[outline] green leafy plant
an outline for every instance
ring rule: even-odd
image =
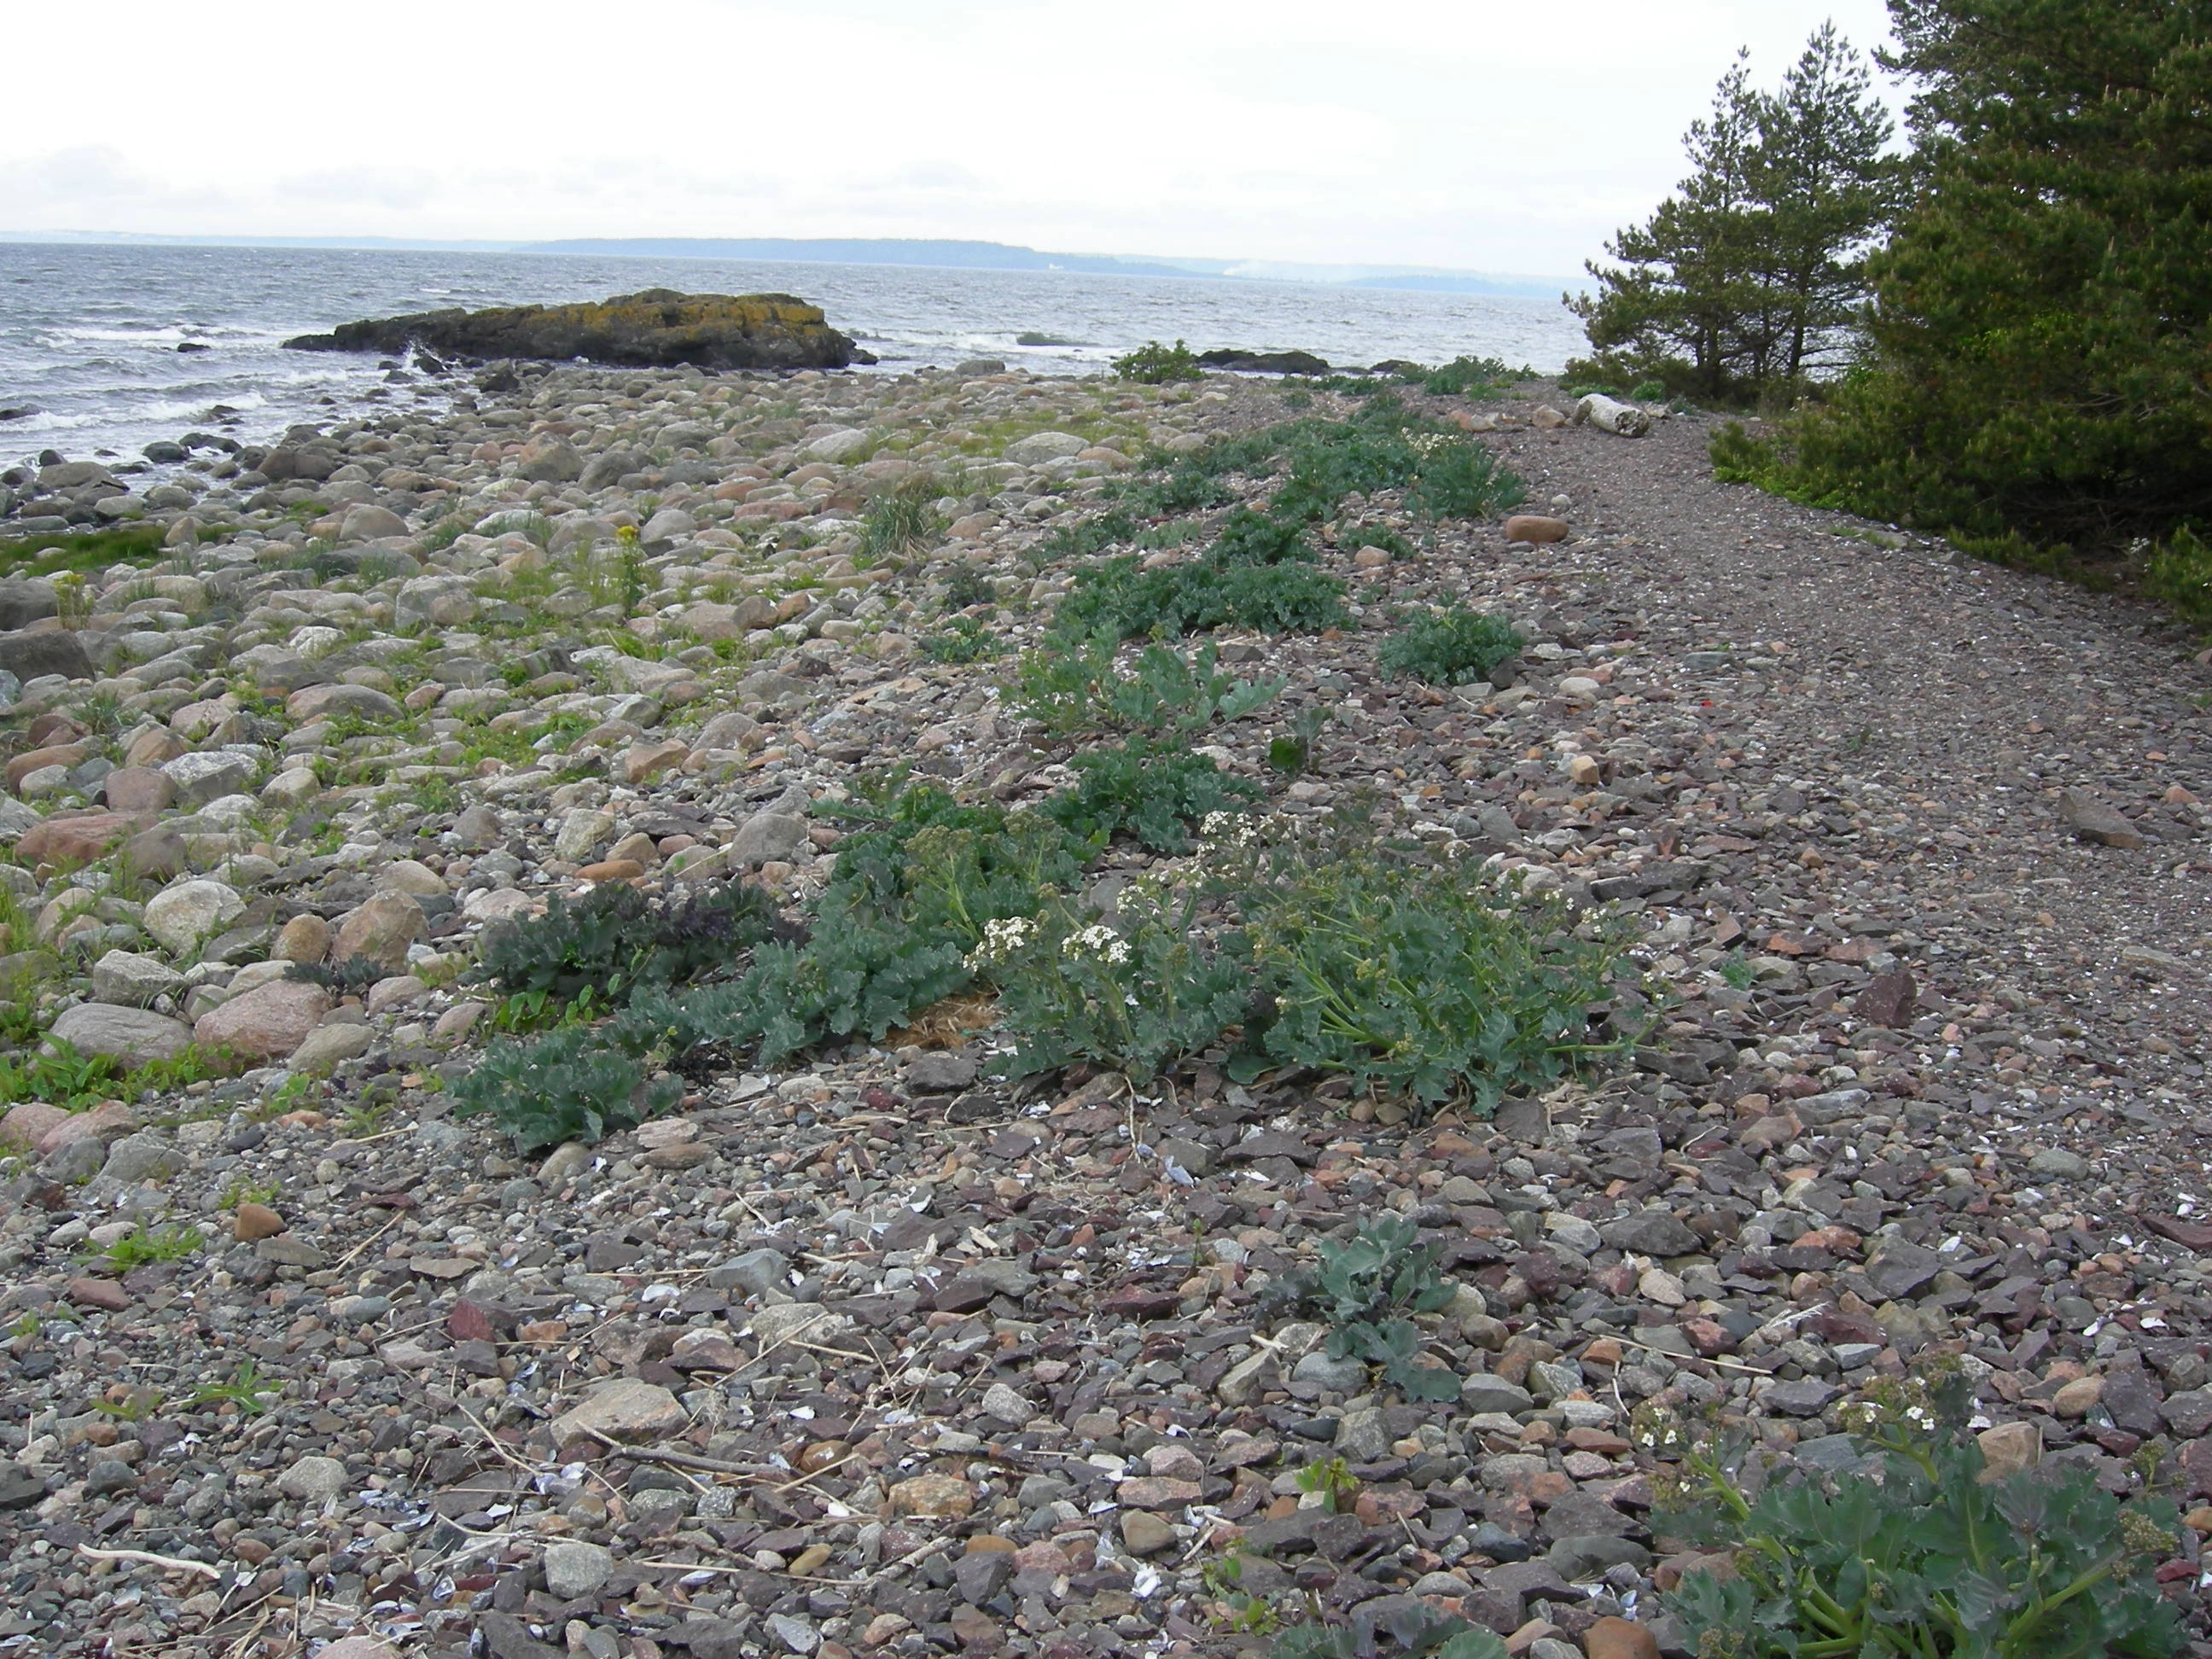
[[[775,921],[773,908],[761,890],[734,882],[702,888],[687,897],[652,898],[622,883],[600,884],[574,902],[553,894],[541,916],[486,931],[474,976],[509,997],[533,999],[536,1011],[556,1013],[588,993],[602,1007],[620,1005],[641,987],[685,984],[731,970],[738,955],[772,934]]]
[[[228,1381],[202,1384],[186,1400],[190,1406],[230,1403],[244,1415],[258,1415],[269,1409],[272,1396],[281,1394],[282,1383],[262,1374],[252,1359],[242,1361]]]
[[[611,1132],[629,1128],[673,1108],[684,1091],[680,1078],[649,1079],[639,1057],[613,1044],[600,1028],[569,1026],[527,1041],[493,1042],[468,1076],[450,1086],[457,1120],[489,1113],[526,1155],[572,1140],[595,1142]]]
[[[1532,368],[1514,369],[1498,358],[1461,356],[1425,375],[1420,382],[1423,390],[1430,394],[1476,398],[1490,397],[1515,380],[1535,378]]]
[[[1190,657],[1165,642],[1147,645],[1124,674],[1116,665],[1118,640],[1108,630],[1084,638],[1060,632],[1023,656],[1017,668],[1017,687],[1007,701],[1012,713],[1040,722],[1054,736],[1117,730],[1156,735],[1189,734],[1243,717],[1278,696],[1285,682],[1279,678],[1259,683],[1238,679],[1218,668],[1218,647],[1207,641]]]
[[[1287,732],[1279,732],[1270,739],[1267,757],[1270,768],[1287,779],[1296,780],[1311,767],[1314,745],[1328,719],[1327,712],[1319,707],[1310,707],[1298,712]]]
[[[1450,1370],[1418,1364],[1423,1340],[1413,1316],[1439,1311],[1450,1304],[1455,1291],[1437,1272],[1435,1248],[1419,1244],[1417,1225],[1409,1217],[1388,1212],[1363,1220],[1351,1241],[1323,1243],[1318,1267],[1293,1273],[1290,1289],[1297,1300],[1330,1326],[1326,1349],[1334,1358],[1353,1358],[1382,1367],[1387,1381],[1411,1400],[1443,1401],[1457,1398],[1462,1379]]]
[[[1445,436],[1424,446],[1419,471],[1407,495],[1407,505],[1428,518],[1484,518],[1504,511],[1525,500],[1526,486],[1505,468],[1494,452],[1471,438]]]
[[[1498,668],[1516,657],[1526,643],[1524,637],[1503,618],[1454,606],[1419,614],[1383,641],[1377,653],[1378,664],[1390,678],[1410,678],[1434,684],[1451,684],[1493,678]]]
[[[943,577],[943,607],[947,613],[997,603],[997,589],[987,571],[972,562],[963,560],[951,564]]]
[[[761,1063],[771,1065],[829,1038],[865,1035],[872,1040],[931,1004],[964,988],[974,976],[966,961],[992,921],[1036,914],[1049,894],[1073,885],[1091,847],[1040,812],[1012,812],[995,804],[969,806],[935,786],[911,784],[896,775],[857,786],[836,816],[857,827],[841,845],[835,872],[812,906],[810,936],[802,943],[769,943],[756,950],[752,968],[734,990],[724,1030],[726,1041],[758,1045]]]
[[[915,648],[928,660],[949,664],[967,664],[992,659],[1004,653],[1006,644],[981,618],[965,615],[955,617],[945,629],[918,637]]]
[[[1296,1483],[1302,1492],[1321,1497],[1325,1510],[1334,1514],[1346,1510],[1356,1496],[1358,1484],[1345,1458],[1340,1455],[1312,1461],[1297,1472]]]
[[[1440,1613],[1409,1597],[1405,1604],[1395,1607],[1381,1622],[1410,1659],[1507,1659],[1507,1650],[1501,1638],[1459,1617]],[[1373,1643],[1363,1643],[1355,1630],[1321,1621],[1317,1599],[1312,1620],[1285,1628],[1270,1646],[1269,1659],[1373,1659]]]
[[[1250,1634],[1266,1634],[1276,1630],[1280,1621],[1274,1609],[1265,1598],[1243,1589],[1245,1556],[1241,1538],[1231,1542],[1223,1554],[1201,1565],[1200,1579],[1205,1590],[1218,1605],[1216,1621],[1231,1631]]]
[[[1508,1093],[1538,1092],[1628,1044],[1631,1034],[1593,1025],[1593,1009],[1611,1011],[1634,988],[1623,985],[1629,939],[1616,921],[1575,921],[1558,895],[1528,892],[1511,875],[1496,876],[1454,857],[1382,846],[1347,829],[1294,829],[1261,847],[1250,865],[1220,878],[1247,922],[1255,962],[1278,1011],[1265,1035],[1265,1051],[1279,1061],[1349,1073],[1360,1086],[1380,1085],[1424,1108],[1456,1098],[1486,1114]]]
[[[126,1271],[148,1264],[180,1260],[198,1253],[204,1246],[204,1237],[198,1230],[178,1223],[149,1230],[143,1223],[112,1242],[101,1254],[117,1271]]]
[[[1084,1060],[1106,1065],[1141,1080],[1211,1045],[1247,1017],[1253,981],[1235,937],[1211,938],[1197,926],[1195,891],[1175,892],[1158,877],[1135,879],[1117,896],[1112,917],[1058,898],[1034,916],[992,922],[968,964],[980,977],[997,986],[1001,1021],[1017,1044],[1001,1068],[1012,1076],[1030,1075]]]
[[[234,1211],[242,1204],[270,1205],[280,1194],[280,1187],[275,1181],[254,1181],[242,1176],[234,1176],[226,1186],[219,1201],[218,1208]]]
[[[135,1423],[142,1421],[158,1412],[166,1397],[160,1390],[142,1388],[130,1390],[122,1400],[94,1401],[92,1410],[115,1421]]]
[[[2120,1501],[2100,1489],[2088,1468],[2045,1465],[1990,1479],[1978,1442],[1965,1428],[1973,1405],[1972,1382],[1956,1370],[1882,1384],[1859,1414],[1859,1443],[1881,1466],[1880,1480],[1811,1474],[1747,1480],[1747,1442],[1739,1435],[1700,1442],[1645,1415],[1634,1427],[1645,1443],[1684,1445],[1677,1484],[1667,1499],[1669,1532],[1733,1551],[1733,1577],[1692,1571],[1664,1600],[1694,1650],[1739,1659],[1928,1659],[1929,1655],[2002,1659],[2095,1659],[2105,1655],[2167,1656],[2186,1646],[2179,1611],[2160,1595],[2154,1570],[2177,1552],[2178,1515],[2165,1499]]]
[[[1051,797],[1036,810],[1079,836],[1104,842],[1125,833],[1155,852],[1178,853],[1188,848],[1190,826],[1212,814],[1227,812],[1255,800],[1261,792],[1255,782],[1222,773],[1212,757],[1182,750],[1162,750],[1139,738],[1121,745],[1079,752],[1069,763],[1079,775],[1076,785]]]
[[[1728,985],[1739,991],[1748,990],[1755,983],[1757,975],[1755,967],[1739,951],[1732,951],[1716,965],[1715,970]]]
[[[1134,554],[1109,558],[1079,571],[1055,618],[1056,629],[1073,635],[1106,632],[1121,639],[1155,634],[1179,635],[1230,626],[1267,632],[1318,631],[1348,621],[1342,603],[1344,584],[1314,567],[1312,552],[1294,527],[1240,507],[1227,516],[1212,545],[1196,559],[1146,569]]]
[[[1113,361],[1111,366],[1116,378],[1144,384],[1158,385],[1200,380],[1204,374],[1195,355],[1189,351],[1184,341],[1178,339],[1171,348],[1153,340]]]
[[[2142,586],[2145,594],[2166,605],[2181,620],[2201,628],[2212,626],[2212,546],[2185,525],[2165,541],[2150,548],[2143,572]]]
[[[40,1049],[0,1058],[0,1106],[27,1099],[46,1102],[72,1111],[82,1110],[110,1098],[136,1098],[149,1090],[172,1091],[216,1074],[226,1057],[189,1048],[174,1058],[130,1070],[112,1055],[82,1054],[64,1040],[49,1036],[40,1038],[34,1028],[27,1039],[42,1042]]]

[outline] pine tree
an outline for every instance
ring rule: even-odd
[[[1889,244],[1874,262],[1873,362],[1794,433],[1793,491],[1940,528],[2089,548],[2212,520],[2212,10],[2211,0],[1890,0],[1899,49],[1891,65],[1915,82],[1916,191]]]
[[[1888,210],[1897,167],[1882,154],[1892,135],[1888,113],[1872,94],[1870,71],[1829,24],[1816,33],[1777,94],[1751,87],[1747,54],[1741,52],[1717,87],[1711,115],[1692,125],[1684,144],[1694,170],[1645,224],[1623,229],[1606,246],[1615,266],[1588,265],[1600,292],[1566,301],[1583,322],[1597,356],[1583,368],[1610,379],[1655,379],[1662,386],[1716,399],[1751,398],[1779,382],[1794,381],[1830,361],[1863,295],[1863,253]]]
[[[1866,297],[1866,255],[1893,207],[1899,167],[1884,155],[1894,131],[1889,112],[1872,95],[1872,71],[1829,22],[1815,32],[1776,97],[1761,101],[1755,194],[1765,210],[1760,266],[1777,330],[1771,372],[1790,382],[1832,360]]]

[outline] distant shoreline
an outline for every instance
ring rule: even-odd
[[[0,232],[0,241],[16,245],[190,246],[580,256],[866,265],[1220,280],[1544,299],[1583,286],[1582,279],[1413,267],[1302,264],[1285,262],[1067,253],[981,240],[920,239],[853,239],[585,238],[531,241],[423,240],[372,237],[206,236],[70,231]]]

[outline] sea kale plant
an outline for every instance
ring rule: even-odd
[[[1261,793],[1256,782],[1223,773],[1211,757],[1133,738],[1122,744],[1080,751],[1069,763],[1078,774],[1078,782],[1050,798],[1037,810],[1078,836],[1103,842],[1127,836],[1154,852],[1182,853],[1191,846],[1189,829],[1212,815],[1226,813],[1248,805]]]
[[[1693,1651],[1718,1659],[2096,1659],[2107,1656],[2166,1656],[2186,1650],[2179,1615],[2158,1591],[2154,1569],[2177,1553],[2177,1512],[2163,1499],[2113,1498],[2086,1467],[2045,1464],[1993,1477],[1967,1425],[1973,1406],[1972,1382],[1957,1370],[1880,1385],[1856,1416],[1856,1432],[1880,1478],[1807,1473],[1752,1479],[1745,1437],[1700,1437],[1656,1404],[1639,1407],[1631,1432],[1647,1450],[1680,1458],[1665,1500],[1667,1532],[1732,1553],[1733,1575],[1692,1572],[1664,1599]]]
[[[653,899],[621,882],[597,885],[573,902],[555,893],[543,915],[486,931],[475,976],[504,995],[517,1012],[507,1023],[526,1026],[560,1018],[578,1001],[602,1011],[623,1005],[639,988],[690,984],[723,970],[745,950],[771,936],[776,925],[773,908],[759,889],[731,883],[701,889],[688,897]]]
[[[1032,917],[1012,917],[991,923],[967,964],[978,977],[998,986],[1001,1023],[1018,1044],[1000,1068],[1018,1076],[1049,1071],[1081,1060],[1109,1066],[1141,1080],[1212,1044],[1248,1018],[1253,990],[1249,965],[1241,958],[1239,936],[1213,933],[1200,925],[1196,892],[1156,873],[1138,877],[1116,895],[1111,915],[1068,900],[1054,900]]]
[[[1504,619],[1456,605],[1417,615],[1384,641],[1378,652],[1378,664],[1390,678],[1410,678],[1439,686],[1493,678],[1500,667],[1516,658],[1526,642],[1524,637]]]
[[[1627,956],[1631,939],[1616,921],[1573,917],[1558,895],[1527,890],[1513,875],[1492,873],[1467,860],[1383,842],[1350,826],[1311,829],[1292,824],[1218,858],[1215,878],[1232,898],[1249,934],[1252,958],[1276,1011],[1260,1046],[1272,1060],[1349,1074],[1358,1086],[1376,1086],[1425,1109],[1456,1100],[1487,1115],[1507,1093],[1541,1093],[1599,1057],[1624,1051],[1636,1034],[1613,1023],[1642,1001]]]
[[[1435,1247],[1419,1244],[1417,1224],[1407,1216],[1387,1212],[1363,1220],[1352,1240],[1322,1244],[1319,1265],[1291,1274],[1288,1289],[1301,1307],[1328,1323],[1327,1352],[1334,1358],[1354,1358],[1381,1367],[1388,1382],[1411,1400],[1441,1401],[1457,1398],[1462,1380],[1449,1370],[1419,1364],[1424,1340],[1413,1316],[1440,1311],[1452,1303],[1455,1292],[1437,1271]]]
[[[1189,657],[1170,643],[1150,643],[1134,658],[1126,673],[1116,665],[1120,639],[1109,629],[1085,637],[1064,635],[1049,635],[1042,647],[1024,653],[1017,669],[1017,688],[1007,702],[1013,714],[1041,722],[1049,735],[1063,737],[1120,731],[1161,736],[1192,734],[1251,714],[1279,695],[1285,682],[1279,677],[1259,682],[1238,679],[1218,668],[1218,647],[1208,640]]]

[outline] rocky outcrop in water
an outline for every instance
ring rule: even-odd
[[[331,334],[302,336],[287,342],[288,349],[396,353],[415,347],[472,358],[585,359],[611,364],[661,368],[688,364],[719,369],[837,368],[875,360],[830,326],[819,308],[788,295],[686,295],[666,289],[651,289],[599,302],[495,308],[471,312],[456,308],[343,325]]]

